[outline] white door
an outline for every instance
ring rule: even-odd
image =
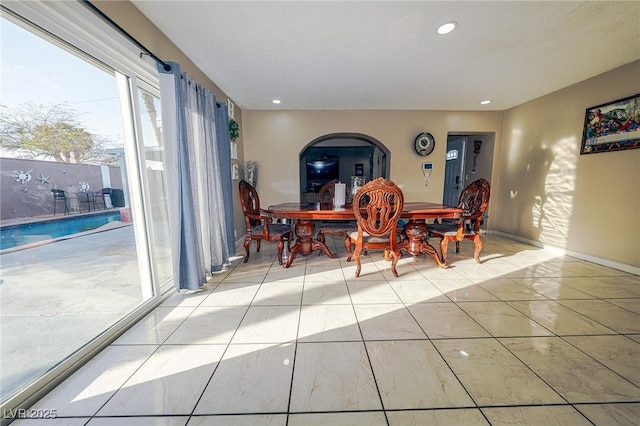
[[[456,206],[458,203],[458,199],[463,187],[464,162],[466,145],[466,137],[447,140],[447,148],[445,168],[444,190],[443,201],[443,205]]]

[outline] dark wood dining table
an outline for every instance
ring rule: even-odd
[[[317,250],[323,251],[327,256],[336,257],[324,243],[314,238],[315,230],[314,221],[347,220],[355,220],[355,216],[351,205],[344,208],[333,208],[330,204],[313,203],[283,203],[270,206],[267,210],[271,217],[278,219],[297,219],[294,229],[296,240],[294,245],[291,249],[287,262],[282,264],[285,268],[289,267],[298,253],[306,256]],[[404,228],[405,238],[398,244],[400,248],[413,256],[417,256],[421,254],[429,254],[440,267],[446,268],[447,264],[443,261],[441,256],[433,246],[428,243],[427,239],[428,225],[426,219],[447,218],[460,218],[462,213],[461,208],[426,202],[405,202],[401,216],[402,219],[409,219]]]

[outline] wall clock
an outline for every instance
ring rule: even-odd
[[[432,153],[435,147],[435,139],[430,133],[424,132],[417,135],[414,142],[414,148],[417,154],[422,156],[426,156]]]

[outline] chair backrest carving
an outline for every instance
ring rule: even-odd
[[[367,183],[357,191],[353,201],[354,213],[358,224],[359,232],[365,232],[372,236],[382,236],[389,233],[395,236],[395,231],[397,227],[397,222],[402,212],[404,200],[402,190],[393,182],[380,177]]]
[[[254,226],[257,226],[261,224],[261,220],[256,218],[250,218],[249,215],[256,216],[260,216],[260,203],[258,194],[255,188],[242,179],[239,183],[239,189],[241,205],[245,216],[246,225],[248,229]]]
[[[319,194],[319,202],[323,205],[332,205],[333,203],[335,192],[335,184],[339,182],[337,179],[335,179],[328,182],[320,189]]]
[[[462,217],[466,220],[471,220],[481,218],[484,214],[488,205],[490,194],[490,184],[486,179],[482,178],[467,185],[460,194],[458,207],[463,209]]]

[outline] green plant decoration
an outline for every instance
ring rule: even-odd
[[[229,134],[231,141],[235,141],[239,136],[239,124],[233,119],[232,118],[229,122]]]

